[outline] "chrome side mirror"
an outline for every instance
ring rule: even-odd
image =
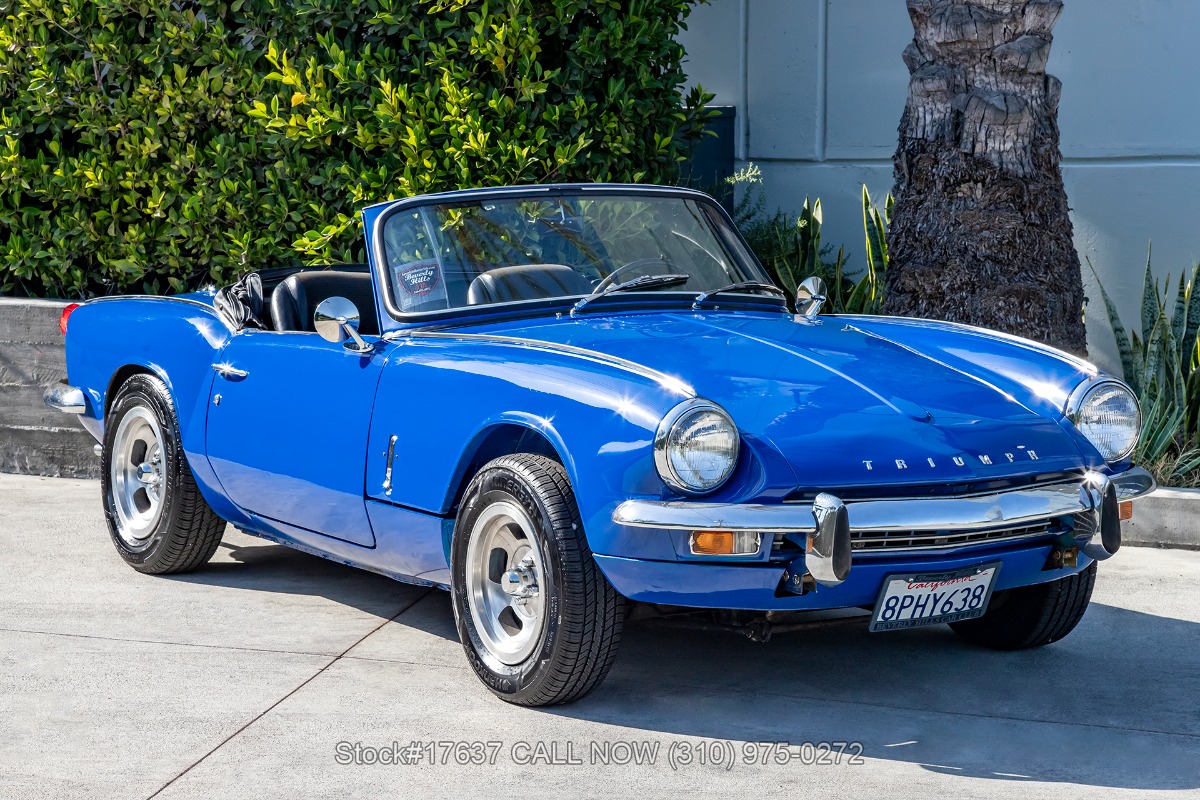
[[[360,317],[358,310],[352,302],[345,298],[334,296],[321,301],[314,312],[314,329],[326,342],[343,343],[347,350],[358,353],[367,353],[373,348],[361,338],[358,332]]]
[[[819,314],[821,307],[827,299],[825,285],[821,278],[813,276],[804,280],[797,288],[795,305],[798,313],[811,317]]]

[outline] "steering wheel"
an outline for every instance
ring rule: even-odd
[[[592,290],[592,294],[597,294],[603,291],[615,283],[617,278],[623,273],[637,268],[649,266],[655,264],[661,264],[669,268],[673,267],[671,263],[666,257],[660,256],[639,259],[626,263],[615,269],[600,281]]]

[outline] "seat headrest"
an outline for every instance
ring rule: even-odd
[[[318,304],[328,298],[338,296],[344,297],[354,303],[360,315],[359,332],[364,335],[378,335],[379,329],[375,306],[372,279],[370,274],[321,270],[296,273],[283,280],[273,291],[271,297],[271,317],[275,331],[314,331],[313,314]]]
[[[476,277],[469,286],[467,300],[472,305],[561,297],[588,294],[592,288],[587,279],[570,267],[559,264],[524,264],[492,269]]]

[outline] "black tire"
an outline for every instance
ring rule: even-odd
[[[458,633],[468,659],[475,672],[498,698],[522,706],[543,706],[576,701],[597,687],[604,679],[614,661],[625,618],[625,602],[600,571],[587,544],[577,506],[566,473],[558,462],[540,455],[518,454],[496,459],[480,469],[467,488],[458,513],[451,550],[452,599]],[[518,663],[505,663],[488,649],[470,609],[467,573],[471,537],[484,535],[475,524],[489,507],[500,507],[513,502],[528,515],[543,567],[537,577],[543,611],[540,636],[528,657]]]
[[[106,419],[101,466],[103,504],[111,539],[122,558],[137,571],[150,574],[187,573],[206,563],[219,545],[226,523],[208,505],[199,492],[181,444],[173,402],[164,383],[156,377],[137,373],[120,386]],[[123,526],[118,507],[119,480],[114,478],[113,462],[115,441],[124,420],[130,415],[140,416],[147,413],[157,424],[162,439],[156,488],[158,511],[156,520],[147,523],[145,537],[131,537],[128,525]]]
[[[1084,570],[1068,577],[1042,584],[995,592],[984,615],[976,619],[953,623],[949,626],[963,638],[975,644],[997,650],[1011,651],[1040,647],[1058,641],[1070,633],[1084,616],[1091,598],[1098,566],[1094,562]]]

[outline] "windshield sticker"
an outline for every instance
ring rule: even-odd
[[[436,262],[417,262],[419,263],[405,265],[397,271],[400,287],[409,295],[413,297],[422,297],[430,294],[438,286],[440,272]]]

